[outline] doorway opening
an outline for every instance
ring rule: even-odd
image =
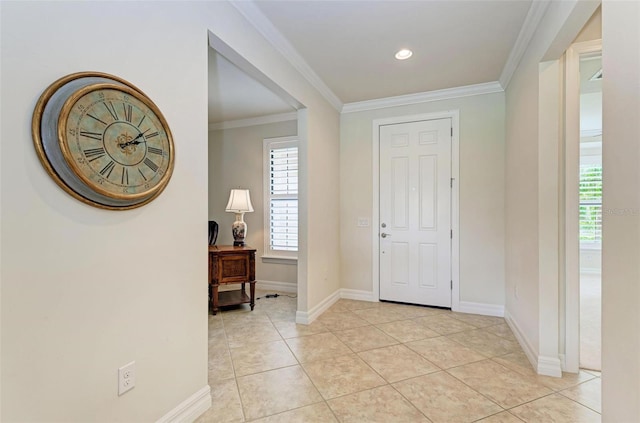
[[[580,78],[580,144],[579,181],[579,234],[580,256],[580,368],[601,371],[601,279],[602,215],[602,60],[600,52],[581,55],[579,64]]]
[[[564,371],[577,373],[580,368],[599,371],[601,352],[601,278],[600,273],[602,234],[602,79],[601,65],[602,47],[601,40],[574,43],[566,52],[565,95],[565,206],[565,269],[566,297],[564,338],[565,342],[565,356]]]
[[[279,85],[213,33],[208,32],[208,151],[209,221],[215,221],[218,225],[217,246],[234,244],[231,228],[235,215],[226,211],[231,189],[243,189],[249,191],[253,210],[245,215],[247,230],[245,243],[256,249],[255,276],[262,288],[297,295],[297,310],[306,310],[307,287],[306,273],[302,273],[297,258],[287,257],[275,257],[267,251],[265,240],[271,232],[265,230],[265,225],[270,228],[274,226],[269,218],[274,214],[264,183],[264,140],[285,136],[295,136],[306,152],[308,129],[305,106]],[[306,156],[302,156],[298,167],[297,159],[295,173],[306,177]],[[306,257],[306,251],[302,245],[297,257]],[[300,198],[300,207],[306,208],[306,198]]]

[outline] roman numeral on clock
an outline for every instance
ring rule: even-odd
[[[93,149],[87,149],[83,150],[84,153],[86,158],[91,162],[100,158],[104,156],[105,154],[105,149],[103,148],[95,148]]]
[[[159,133],[157,132],[156,132],[146,135],[145,136],[146,139],[150,139],[151,138],[159,135]]]
[[[115,107],[114,107],[112,102],[109,101],[108,103],[106,102],[103,103],[105,107],[106,108],[113,119],[114,120],[119,120]]]
[[[132,106],[123,103],[123,108],[124,112],[125,120],[130,123],[132,119]]]
[[[104,166],[104,167],[99,173],[107,178],[109,178],[109,177],[113,170],[115,166],[115,164],[113,160],[111,160],[108,164]]]
[[[102,140],[102,135],[103,134],[99,133],[84,131],[80,131],[80,136],[82,136],[100,141]]]
[[[158,166],[148,158],[146,158],[145,157],[144,164],[148,167],[154,172],[156,172],[158,170]]]
[[[154,154],[161,155],[163,154],[163,150],[158,148],[152,147],[148,147],[148,152]]]
[[[121,179],[121,184],[124,185],[125,183],[129,186],[128,170],[126,167],[123,167],[123,169]]]

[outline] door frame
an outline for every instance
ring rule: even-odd
[[[380,174],[380,126],[446,118],[450,118],[453,130],[451,152],[451,176],[453,181],[452,185],[451,206],[451,226],[453,231],[451,249],[451,268],[452,288],[451,307],[452,311],[458,311],[460,306],[459,285],[459,109],[438,112],[376,119],[372,122],[372,184],[373,188],[372,197],[372,208],[373,212],[371,232],[372,246],[372,292],[374,301],[379,301],[380,295],[380,246],[379,242],[380,226],[379,192],[380,186],[379,180]]]
[[[565,325],[564,338],[565,352],[563,371],[574,373],[579,372],[580,346],[580,265],[579,221],[579,188],[580,138],[580,81],[579,68],[581,55],[592,54],[602,51],[602,39],[571,44],[565,54],[565,142],[565,220],[564,224],[565,252]]]

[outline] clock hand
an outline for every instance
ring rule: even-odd
[[[124,143],[119,144],[120,149],[121,148],[124,148],[130,145],[136,145],[141,143],[145,141],[135,141],[137,140],[142,137],[143,137],[146,132],[150,130],[150,128],[149,128],[143,132],[139,133],[136,137],[129,141]]]

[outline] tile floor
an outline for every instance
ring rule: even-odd
[[[434,422],[600,422],[600,376],[598,372],[585,371],[556,378],[536,375],[509,328],[501,318],[456,313],[446,310],[395,304],[340,300],[309,326],[295,324],[296,298],[281,297],[259,299],[253,312],[246,306],[209,316],[209,381],[213,405],[197,422],[381,422],[385,423]],[[267,293],[257,290],[258,297]]]

